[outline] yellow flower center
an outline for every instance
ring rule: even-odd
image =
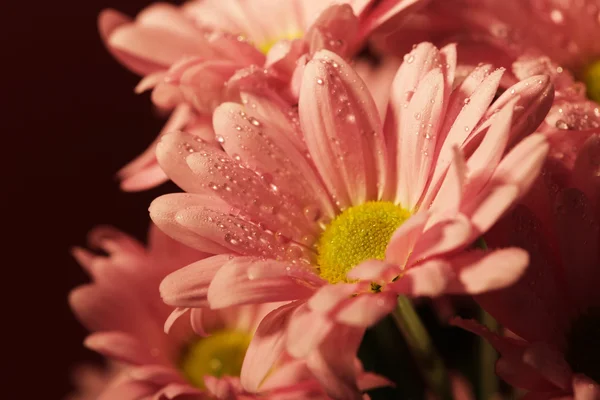
[[[208,375],[210,376],[219,377],[226,375],[235,377],[240,375],[245,354],[250,343],[252,336],[246,332],[231,330],[222,330],[214,333],[210,336],[200,339],[190,344],[185,350],[180,362],[180,369],[189,382],[193,385],[199,388],[205,388],[204,377]]]
[[[411,216],[410,212],[390,202],[373,202],[366,203],[346,209],[331,222],[322,234],[317,244],[318,256],[317,260],[320,270],[320,276],[333,284],[340,282],[348,282],[346,275],[353,267],[368,259],[376,259],[383,260],[388,243],[396,229]]]
[[[586,86],[588,98],[596,102],[600,102],[600,60],[597,60],[589,65],[583,72],[583,80]]]
[[[276,38],[258,44],[257,47],[263,54],[267,54],[275,44],[281,40],[289,40],[291,41],[303,37],[304,33],[300,31],[293,31],[284,34]]]

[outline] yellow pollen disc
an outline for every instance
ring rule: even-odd
[[[589,65],[583,72],[583,79],[585,83],[588,98],[596,102],[600,102],[600,60],[598,60]]]
[[[317,245],[320,276],[332,283],[347,282],[346,274],[355,266],[368,259],[384,259],[387,246],[392,235],[403,222],[411,216],[410,212],[390,202],[369,202],[346,209],[329,224],[319,239]]]
[[[295,32],[290,32],[282,35],[276,38],[258,44],[257,47],[262,53],[266,55],[271,49],[275,44],[281,40],[290,40],[298,39],[303,37],[303,32],[297,31]]]
[[[214,333],[210,336],[203,338],[191,343],[185,350],[180,361],[180,369],[189,382],[193,385],[199,388],[205,388],[204,377],[208,375],[216,377],[220,377],[225,375],[230,376],[239,377],[244,357],[251,340],[251,335],[246,332],[231,330],[222,330]]]

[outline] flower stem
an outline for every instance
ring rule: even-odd
[[[431,339],[427,331],[409,299],[404,296],[399,296],[396,309],[393,313],[393,317],[397,325],[407,342],[409,348],[427,385],[439,399],[452,399],[450,385],[445,367],[441,358],[435,349]]]
[[[499,382],[495,372],[495,365],[498,355],[496,351],[484,338],[479,337],[479,377],[480,379],[479,398],[484,399],[490,399],[499,392]],[[482,308],[480,310],[480,323],[488,328],[492,332],[497,332],[499,329],[499,325],[495,319]],[[486,251],[488,247],[482,236],[476,242],[476,247]]]
[[[479,359],[480,363],[479,367],[480,375],[480,399],[491,399],[499,390],[499,382],[495,372],[495,364],[498,356],[496,351],[484,338],[479,338]],[[481,308],[480,323],[485,326],[492,332],[497,332],[499,328],[499,325],[495,319],[482,309]]]

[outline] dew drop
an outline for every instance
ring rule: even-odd
[[[310,221],[316,221],[320,218],[321,213],[318,207],[314,206],[308,206],[304,207],[303,212],[304,216]]]
[[[225,138],[223,136],[219,135],[217,135],[216,138],[217,142],[223,144],[225,142]]]
[[[317,78],[316,82],[318,83],[316,84],[323,85],[324,83],[323,79],[319,78]]]
[[[564,16],[562,12],[562,11],[555,9],[551,11],[550,16],[551,20],[556,24],[562,24],[564,21]]]
[[[563,120],[557,120],[555,126],[559,129],[563,130],[567,130],[569,129],[569,125]]]

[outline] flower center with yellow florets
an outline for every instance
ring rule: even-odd
[[[317,244],[318,256],[317,260],[320,271],[320,276],[333,284],[340,282],[347,282],[346,274],[354,267],[366,260],[371,259],[384,260],[387,246],[393,234],[410,216],[410,212],[390,202],[380,201],[366,203],[346,209],[329,224],[320,237]]]
[[[588,310],[577,319],[573,323],[567,337],[568,341],[568,347],[566,355],[566,359],[575,373],[582,373],[600,384],[600,307],[596,307]]]
[[[586,86],[587,97],[596,102],[600,103],[600,60],[597,60],[586,67],[582,74],[584,82]]]
[[[179,366],[183,374],[192,385],[199,388],[205,388],[204,377],[208,375],[216,377],[226,376],[239,377],[245,355],[251,340],[251,335],[246,332],[231,330],[222,330],[214,333],[210,336],[198,339],[186,347],[180,360]]]

